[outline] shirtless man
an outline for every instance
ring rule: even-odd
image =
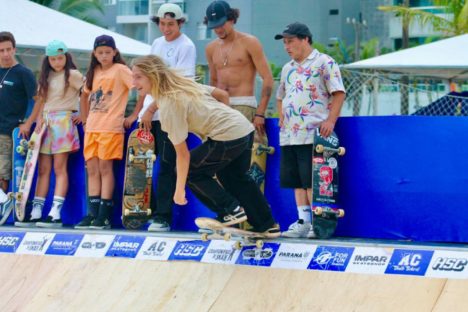
[[[256,37],[235,30],[234,26],[239,16],[239,10],[231,8],[225,1],[214,1],[208,7],[206,11],[205,23],[209,29],[213,29],[218,38],[207,45],[206,50],[206,55],[210,71],[210,84],[220,89],[227,91],[230,97],[230,105],[245,115],[247,119],[253,122],[256,129],[261,135],[265,135],[265,112],[272,92],[273,82],[272,74],[261,44]],[[258,105],[254,96],[255,86],[255,79],[257,72],[263,80],[261,98]]]

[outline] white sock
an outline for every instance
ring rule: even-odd
[[[0,204],[1,204],[7,201],[8,197],[2,189],[0,187]]]
[[[44,206],[45,200],[45,198],[41,197],[35,197],[32,202],[33,208],[31,214],[31,219],[41,219],[42,215],[42,210]]]
[[[52,207],[49,213],[49,217],[50,215],[54,221],[55,220],[61,219],[61,211],[65,198],[63,197],[58,196],[54,196],[53,203]]]
[[[297,207],[299,220],[300,219],[304,220],[304,223],[311,223],[311,207],[307,205],[303,205],[305,206],[299,206]]]

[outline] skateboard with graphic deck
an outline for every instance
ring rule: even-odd
[[[13,210],[15,203],[15,198],[14,194],[18,192],[20,182],[26,158],[28,147],[28,141],[19,136],[20,130],[17,126],[12,133],[12,140],[13,144],[12,153],[12,170],[11,189],[11,193],[7,194],[9,202],[3,205],[1,213],[0,226],[7,222]]]
[[[12,192],[5,194],[6,200],[2,203],[0,213],[0,225],[3,225],[8,219],[13,209],[14,205],[14,197]]]
[[[312,161],[312,210],[313,214],[312,225],[315,234],[317,238],[328,238],[332,236],[336,230],[338,219],[344,216],[344,209],[339,209],[338,200],[338,195],[339,191],[338,184],[339,173],[338,166],[338,156],[345,155],[345,149],[339,146],[339,140],[335,132],[326,138],[321,136],[318,127],[314,132],[314,147]]]
[[[266,134],[262,136],[258,134],[258,131],[255,131],[254,136],[254,141],[252,149],[251,164],[250,168],[248,172],[260,189],[263,194],[264,192],[266,173],[266,165],[267,155],[272,155],[275,151],[274,147],[269,146],[268,139]],[[247,221],[240,223],[240,228],[244,230],[249,230],[253,228]]]
[[[233,248],[240,250],[244,246],[256,246],[256,248],[261,249],[264,244],[264,240],[269,238],[264,235],[254,232],[228,226],[225,226],[220,222],[215,219],[203,217],[195,218],[195,223],[199,229],[207,230],[211,230],[213,233],[202,233],[201,239],[204,241],[213,240],[222,240],[229,241],[234,240]]]
[[[125,228],[132,229],[138,229],[142,226],[147,223],[148,219],[151,214],[150,203],[152,184],[153,165],[156,158],[154,151],[155,141],[151,132],[138,128],[131,132],[128,140],[127,147],[125,171],[122,210],[122,223]]]
[[[264,191],[265,178],[266,170],[266,162],[267,154],[273,154],[275,151],[274,147],[268,146],[268,139],[266,135],[260,136],[256,130],[254,136],[254,141],[252,151],[251,165],[249,170],[249,174],[260,188],[263,193]]]
[[[19,142],[19,146],[15,148],[15,152],[22,156],[26,152],[26,157],[24,161],[24,166],[19,183],[17,192],[15,192],[15,212],[16,218],[20,223],[25,220],[26,210],[26,206],[30,192],[36,168],[43,135],[47,126],[43,126],[39,132],[34,131],[31,136],[26,147],[25,141],[21,140]],[[16,163],[14,163],[14,169],[16,172]],[[14,183],[13,187],[15,187]]]

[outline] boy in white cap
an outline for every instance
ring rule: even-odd
[[[172,211],[174,203],[173,199],[176,183],[176,155],[175,150],[166,132],[162,131],[158,112],[147,108],[155,101],[149,94],[143,97],[140,97],[133,114],[126,119],[125,126],[130,127],[137,117],[146,129],[150,129],[156,140],[156,153],[160,160],[160,165],[157,180],[158,180],[156,194],[152,191],[151,198],[151,208],[154,213],[152,223],[147,230],[152,231],[169,231],[172,220]],[[181,71],[184,76],[189,77],[195,77],[196,49],[194,44],[187,36],[181,32],[181,28],[185,21],[181,8],[177,5],[173,3],[164,3],[159,9],[156,16],[153,16],[151,20],[155,22],[163,36],[155,39],[152,45],[150,53],[161,57],[168,66]]]

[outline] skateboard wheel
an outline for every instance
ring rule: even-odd
[[[324,146],[320,144],[318,145],[317,145],[315,149],[317,153],[322,153],[324,150]]]
[[[155,162],[156,158],[156,155],[152,154],[151,157],[151,161],[154,162]]]
[[[339,147],[338,150],[338,154],[339,156],[343,156],[344,155],[346,151],[344,147]]]
[[[208,241],[208,233],[202,233],[201,238],[202,241]]]
[[[339,209],[338,212],[338,217],[344,217],[345,213],[346,212],[342,209]]]
[[[134,158],[135,158],[133,154],[130,154],[129,157],[129,161],[131,164],[134,160]]]
[[[235,250],[236,249],[237,250],[241,250],[242,246],[241,242],[240,241],[236,241],[233,246]]]
[[[316,207],[314,210],[314,214],[318,215],[322,215],[323,211],[324,210],[320,207]]]
[[[147,209],[146,211],[146,215],[149,216],[150,216],[152,211],[150,210],[152,209]]]
[[[270,154],[274,154],[275,150],[275,148],[273,147],[269,147],[267,153]]]
[[[129,209],[125,209],[124,212],[124,216],[129,216],[130,214],[130,210]]]
[[[261,249],[263,248],[264,244],[265,243],[261,240],[257,240],[256,243],[256,248]]]
[[[34,149],[35,143],[34,141],[30,141],[28,144],[28,148],[30,149]]]
[[[21,201],[22,199],[22,193],[17,193],[16,195],[16,199],[17,201]]]
[[[25,152],[25,148],[23,146],[19,146],[16,148],[16,152],[19,154],[24,154]]]
[[[231,234],[229,233],[225,233],[223,237],[225,241],[229,241],[231,238]]]

